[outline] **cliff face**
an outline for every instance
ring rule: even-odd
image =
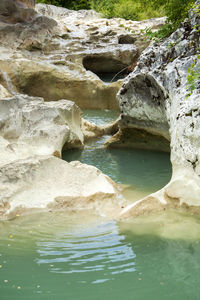
[[[118,95],[119,100],[122,113],[121,118],[121,129],[136,129],[140,130],[170,139],[171,157],[173,172],[172,178],[169,184],[159,193],[153,198],[166,204],[172,199],[176,199],[176,203],[185,204],[192,206],[200,206],[200,153],[199,148],[200,144],[199,140],[200,134],[200,101],[199,86],[188,99],[188,95],[187,70],[196,58],[199,52],[200,36],[199,32],[200,18],[197,12],[191,10],[189,19],[184,22],[181,27],[162,43],[149,46],[143,53],[140,58],[136,68],[129,76],[124,83]],[[198,0],[195,4],[200,6],[200,2]],[[194,64],[198,64],[197,60]]]

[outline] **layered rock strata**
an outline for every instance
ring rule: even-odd
[[[200,20],[198,10],[194,10],[190,12],[189,19],[184,22],[181,27],[162,43],[150,46],[143,52],[135,69],[128,77],[119,92],[118,96],[122,113],[121,120],[121,127],[131,131],[135,129],[155,135],[170,139],[171,159],[173,172],[171,180],[162,190],[154,194],[126,209],[123,214],[130,215],[136,215],[163,209],[167,207],[186,207],[193,212],[198,210],[200,205],[200,165],[199,136],[200,120],[199,116],[200,108],[199,102],[200,98],[198,81],[194,92],[189,96],[189,86],[187,80],[187,76],[188,68],[193,64],[194,73],[198,67],[199,61],[196,59],[199,52],[200,36],[199,32]],[[198,0],[196,6],[200,5]],[[134,144],[134,134],[132,140]]]

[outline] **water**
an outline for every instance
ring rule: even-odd
[[[122,224],[102,219],[89,213],[59,213],[53,213],[49,216],[41,215],[26,216],[4,223],[0,224],[1,237],[0,246],[0,290],[1,300],[36,300],[56,300],[70,299],[75,300],[101,300],[122,300],[140,300],[147,299],[158,300],[162,299],[167,300],[184,300],[188,299],[198,300],[200,291],[200,242],[199,235],[185,238],[180,236],[175,239],[156,234],[156,229],[161,222],[155,222],[154,227],[146,223],[146,228],[139,229],[139,224]],[[195,220],[189,228],[200,229],[200,220]],[[183,224],[187,218],[181,215],[179,222]],[[171,218],[176,225],[177,217]]]
[[[200,290],[200,218],[196,218],[171,211],[148,217],[142,217],[122,222],[118,222],[97,216],[91,211],[72,212],[62,211],[60,212],[44,213],[22,216],[18,216],[11,221],[0,222],[0,300],[61,300],[65,299],[76,300],[144,300],[148,299],[153,300],[199,300]],[[101,149],[103,139],[93,142],[82,152],[70,152],[65,154],[75,158],[79,156],[83,161],[97,165],[119,183],[128,184],[134,189],[146,193],[165,183],[170,175],[169,155],[165,154],[147,151],[123,150],[114,150],[110,151]],[[101,112],[101,117],[95,116],[93,112],[84,112],[85,118],[92,118],[104,122],[106,118],[116,118],[110,116],[109,112]],[[102,121],[103,114],[107,117]]]
[[[114,82],[120,80],[120,79],[124,79],[128,74],[124,72],[119,73],[115,72],[111,73],[96,73],[96,74],[100,79],[106,83]]]
[[[106,110],[83,110],[82,117],[83,115],[83,118],[100,126],[105,125],[116,120],[119,116],[120,113],[116,111]]]
[[[126,188],[125,192],[131,203],[145,196],[162,188],[165,184],[169,182],[171,175],[171,166],[169,154],[160,152],[134,149],[109,149],[102,148],[104,142],[110,137],[105,136],[100,139],[94,140],[87,145],[84,150],[71,150],[63,153],[63,159],[69,161],[78,160],[84,163],[92,165],[97,167],[104,173],[112,178],[116,182],[125,186]],[[118,112],[102,111],[94,111],[88,110],[83,112],[83,117],[88,120],[100,125],[105,125],[106,123],[114,121],[118,116]]]

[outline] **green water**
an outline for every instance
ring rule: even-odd
[[[156,230],[160,224],[163,234],[165,222],[156,222],[153,227],[146,223],[145,228],[139,230],[139,224],[122,224],[102,219],[87,212],[77,214],[73,213],[69,214],[65,213],[53,213],[49,216],[41,215],[28,216],[0,224],[1,237],[0,246],[0,300],[9,300],[37,299],[60,300],[66,299],[77,300],[102,300],[112,300],[116,299],[133,300],[158,300],[162,299],[171,300],[187,299],[198,300],[200,293],[200,238],[179,238],[173,239],[157,235]],[[187,217],[180,217],[179,221],[174,217],[173,222],[184,223]],[[200,224],[198,219],[192,225],[199,232]]]
[[[117,183],[125,185],[129,185],[129,187],[132,191],[130,201],[135,201],[161,188],[170,180],[171,174],[171,166],[169,154],[160,152],[134,149],[108,149],[102,148],[103,144],[110,136],[105,136],[97,140],[91,142],[86,146],[84,150],[71,150],[63,153],[63,159],[69,161],[78,160],[84,163],[92,165],[97,167],[104,173],[112,178]],[[107,111],[96,111],[88,110],[83,112],[83,117],[86,119],[99,125],[103,125],[113,121],[120,115],[116,112]]]
[[[83,118],[89,121],[101,126],[101,125],[105,125],[116,120],[119,117],[120,113],[116,111],[106,110],[83,110],[82,117],[83,115]]]
[[[62,300],[66,299],[73,300],[147,300],[200,300],[200,219],[189,216],[182,215],[172,211],[164,214],[147,217],[142,217],[119,223],[100,217],[89,211],[70,212],[65,211],[61,212],[43,213],[17,217],[12,220],[0,223],[0,300]],[[91,143],[81,152],[76,151],[65,153],[65,158],[76,159],[80,158],[84,162],[96,165],[117,182],[130,185],[134,193],[131,193],[131,201],[135,201],[134,197],[148,193],[165,184],[170,177],[171,169],[168,154],[147,151],[125,150],[114,150],[110,151],[101,149],[104,138]],[[98,115],[94,112],[86,111],[83,116],[98,123],[111,121],[117,116],[107,111]]]

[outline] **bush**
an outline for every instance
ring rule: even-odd
[[[43,3],[50,4],[63,7],[70,9],[78,10],[81,9],[90,9],[90,0],[58,0],[37,0],[37,3]]]
[[[151,0],[150,1],[144,0],[91,0],[91,8],[97,11],[102,13],[106,18],[116,17],[133,20],[143,20],[149,18],[163,16],[164,14],[162,7],[164,5],[161,5],[155,10],[152,4],[155,1]]]

